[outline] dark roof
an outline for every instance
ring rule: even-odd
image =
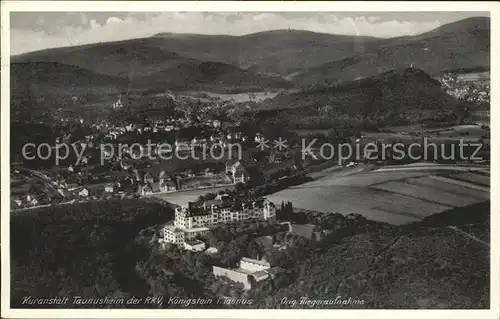
[[[189,216],[198,216],[207,215],[211,214],[211,211],[202,207],[195,205],[195,203],[190,202],[189,204],[188,202],[188,207],[186,215]]]
[[[194,240],[186,240],[185,243],[190,245],[194,245],[203,243],[205,242],[196,239]]]
[[[208,207],[212,206],[213,205],[217,205],[219,206],[223,203],[219,200],[206,200],[205,202],[204,200],[203,206]]]

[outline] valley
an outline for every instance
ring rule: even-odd
[[[448,17],[426,31],[403,31],[401,36],[385,37],[374,27],[369,36],[326,33],[300,29],[307,25],[325,25],[327,14],[303,20],[298,13],[283,13],[299,23],[284,29],[249,28],[240,34],[227,30],[219,34],[174,33],[153,25],[159,16],[144,15],[138,27],[155,31],[138,38],[115,37],[87,44],[39,50],[10,56],[10,192],[11,308],[23,308],[23,296],[45,297],[75,295],[87,298],[155,298],[159,303],[78,305],[83,308],[200,309],[322,309],[353,308],[395,309],[488,308],[490,304],[490,219],[491,181],[490,56],[491,21],[487,16]],[[237,25],[240,18],[265,19],[266,13],[176,13],[168,19],[203,17],[206,33],[218,18],[226,26]],[[136,20],[103,12],[107,22],[92,20],[91,26],[118,33]],[[391,20],[379,23],[375,12],[357,22],[382,27],[400,20],[392,12]],[[72,308],[69,304],[62,306],[29,304],[33,308]],[[310,303],[292,303],[302,298]]]

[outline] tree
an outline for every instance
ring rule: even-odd
[[[245,185],[242,183],[240,182],[236,184],[235,187],[236,192],[239,194],[243,192],[245,188]]]
[[[255,259],[259,259],[260,256],[261,258],[262,252],[262,248],[254,241],[256,240],[251,240],[248,245],[247,249],[247,253],[249,256],[250,257]]]
[[[194,258],[193,253],[192,251],[188,250],[185,255],[185,259],[187,263],[191,266],[193,266],[195,262]]]
[[[285,234],[284,232],[280,232],[276,233],[276,241],[280,242],[280,243],[284,242]]]
[[[218,239],[217,238],[213,233],[209,233],[208,238],[209,245],[212,247],[216,247],[217,243],[218,243]]]

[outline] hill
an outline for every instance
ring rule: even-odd
[[[122,77],[151,76],[157,72],[159,77],[168,71],[175,72],[184,68],[190,73],[190,64],[198,64],[207,61],[233,65],[246,70],[252,74],[258,73],[286,77],[303,86],[314,85],[320,83],[332,83],[371,76],[399,67],[407,67],[413,64],[433,76],[441,74],[444,70],[468,68],[489,68],[490,28],[490,18],[470,18],[448,24],[419,35],[384,39],[369,37],[328,34],[297,30],[275,30],[239,36],[159,33],[151,37],[121,41],[51,49],[27,53],[12,57],[12,62],[54,62],[81,67],[98,73]],[[282,79],[276,79],[275,87],[287,86]],[[153,82],[162,83],[158,80]]]
[[[332,83],[372,76],[391,69],[411,66],[412,64],[433,76],[441,75],[445,70],[467,68],[489,68],[490,62],[490,18],[471,18],[444,25],[434,30],[416,36],[392,38],[378,41],[377,46],[373,46],[365,52],[329,62],[297,75],[293,78],[294,82],[304,86],[313,85],[320,83]]]
[[[94,44],[75,47],[59,48],[32,52],[13,57],[13,61],[53,61],[80,66],[92,70],[97,70],[103,66],[105,71],[116,67],[116,59],[128,63],[132,62],[133,58],[144,56],[157,57],[157,63],[178,58],[180,56],[197,60],[218,62],[230,64],[257,72],[262,73],[285,76],[295,72],[303,71],[329,61],[349,56],[364,50],[364,46],[375,42],[378,38],[327,34],[296,30],[276,30],[240,36],[160,33],[148,38],[136,39],[115,42]],[[127,54],[118,52],[120,48],[131,53]],[[129,65],[126,65],[125,74],[129,73]]]
[[[350,304],[347,308],[428,308],[486,309],[489,305],[489,274],[490,270],[489,247],[466,235],[481,236],[489,242],[489,203],[449,213],[445,222],[439,216],[434,224],[430,222],[399,226],[361,222],[355,232],[342,231],[342,225],[320,246],[294,245],[274,256],[272,263],[290,262],[291,280],[270,294],[268,289],[255,288],[248,292],[254,301],[251,305],[237,304],[236,308],[290,308],[290,304],[281,303],[282,298],[297,299],[306,296],[314,300],[335,300],[337,296],[365,301],[364,305]],[[142,242],[148,243],[151,238],[145,235],[148,227],[165,223],[173,218],[173,209],[135,199],[103,202],[92,202],[75,205],[62,205],[11,215],[11,307],[48,308],[151,308],[155,305],[106,304],[78,306],[70,302],[62,305],[22,305],[22,299],[27,296],[50,298],[58,296],[81,296],[85,298],[145,298],[149,296],[197,298],[213,298],[212,292],[204,288],[204,276],[188,277],[189,273],[202,268],[211,269],[212,257],[206,259],[204,253],[192,254],[165,252],[155,256]],[[240,239],[249,236],[231,237],[235,232],[225,232],[231,240],[225,249],[241,249],[235,245],[241,243]],[[140,275],[142,266],[151,261],[156,267]],[[464,215],[479,215],[473,221],[469,218],[464,219]],[[298,304],[293,308],[309,308],[308,304]],[[336,308],[340,305],[320,306],[312,308]],[[225,308],[229,306],[214,302],[214,307]],[[455,224],[462,232],[445,226]],[[176,306],[163,302],[163,309]],[[213,282],[220,287],[220,280],[214,278]],[[451,218],[458,215],[459,222]]]
[[[175,53],[150,45],[148,39],[138,39],[130,41],[121,41],[55,49],[29,53],[12,58],[15,64],[30,63],[34,63],[38,66],[51,66],[51,72],[58,68],[68,86],[79,85],[81,81],[72,78],[71,72],[83,73],[79,68],[86,70],[89,84],[96,80],[95,86],[102,82],[100,77],[108,76],[111,82],[126,82],[125,87],[131,82],[131,87],[141,89],[203,89],[217,92],[238,91],[253,91],[271,88],[286,88],[292,86],[289,82],[279,77],[267,76],[244,70],[231,65],[215,62],[204,62],[189,58],[182,57]],[[50,85],[60,80],[55,77],[40,77],[37,83],[46,83]],[[33,80],[19,75],[20,70],[16,68],[12,70],[13,78]],[[91,75],[91,73],[99,74],[99,76]],[[112,81],[110,77],[117,78]]]
[[[400,123],[417,123],[428,120],[455,119],[460,118],[460,112],[464,107],[473,108],[469,105],[459,101],[446,94],[441,87],[440,83],[432,78],[422,70],[412,68],[392,70],[373,77],[344,83],[334,86],[319,86],[290,94],[281,94],[259,106],[262,119],[271,117],[284,119],[292,126],[312,127],[316,126],[351,125],[357,126],[376,125],[386,125]]]
[[[96,73],[77,66],[64,64],[55,62],[29,62],[25,63],[12,63],[10,67],[11,75],[10,82],[12,95],[20,94],[24,92],[28,83],[34,86],[41,85],[45,85],[58,88],[64,88],[69,90],[79,87],[105,87],[119,89],[117,88],[126,87],[128,83],[125,79],[117,77]]]
[[[26,307],[41,307],[21,304],[25,296],[39,296],[39,298],[52,298],[58,296],[80,296],[89,298],[120,297],[126,298],[132,295],[147,295],[147,287],[136,274],[134,269],[136,261],[149,256],[149,251],[135,244],[134,238],[141,229],[170,220],[174,214],[171,208],[137,199],[115,200],[103,202],[93,202],[36,209],[20,214],[13,214],[10,219],[11,235],[11,306],[15,308]],[[79,307],[69,302],[59,307]],[[54,308],[59,306],[50,305],[45,307]]]

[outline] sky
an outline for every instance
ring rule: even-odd
[[[417,34],[432,30],[444,24],[475,16],[489,16],[488,12],[483,13],[479,12],[159,12],[11,12],[10,20],[11,26],[11,55],[49,48],[148,37],[161,32],[240,35],[276,29],[298,29],[325,33],[384,37],[382,38]]]

